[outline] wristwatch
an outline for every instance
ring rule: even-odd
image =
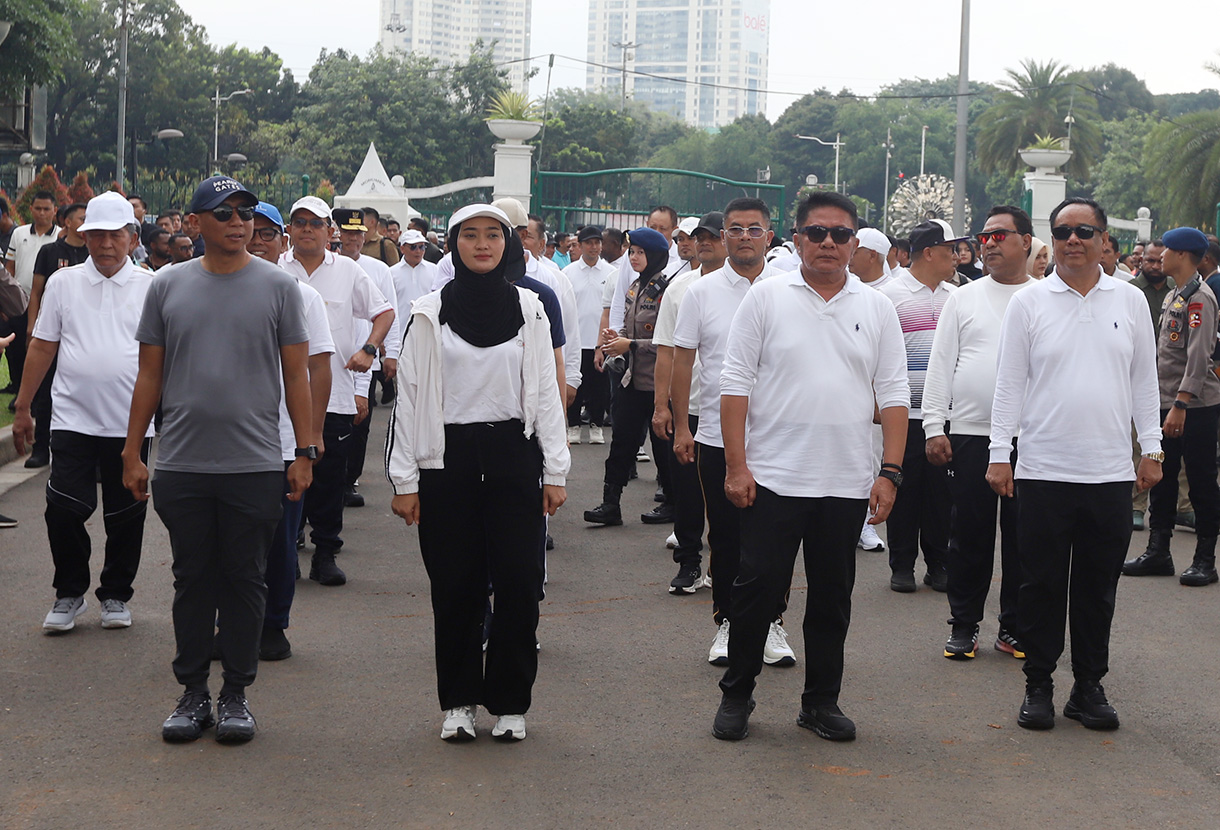
[[[1156,452],[1151,452],[1142,454],[1142,457],[1159,463],[1163,463],[1165,458],[1165,453],[1161,450]]]
[[[361,348],[362,351],[371,356],[376,356],[378,351],[377,347],[369,343],[365,343]]]
[[[296,447],[294,454],[296,458],[306,458],[312,461],[318,460],[318,449],[316,445],[310,445],[306,447]]]
[[[1188,409],[1188,404],[1185,402],[1178,399],[1175,399],[1172,403],[1173,408],[1178,409],[1184,410]]]
[[[878,477],[885,478],[891,481],[896,488],[900,488],[903,481],[903,474],[902,469],[899,465],[886,463],[881,465],[881,469],[879,470]]]

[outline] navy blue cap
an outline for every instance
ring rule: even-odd
[[[214,176],[202,181],[197,188],[187,209],[187,213],[198,213],[210,210],[219,205],[234,194],[242,194],[251,207],[259,203],[256,196],[233,178],[226,176]]]
[[[1165,247],[1171,250],[1191,252],[1201,257],[1207,253],[1209,241],[1203,232],[1193,227],[1179,227],[1166,232],[1162,237]]]
[[[281,214],[275,206],[269,203],[260,201],[255,208],[256,215],[262,216],[275,224],[282,232],[284,229],[284,223]]]
[[[646,227],[640,227],[627,233],[629,245],[634,245],[646,251],[661,252],[669,252],[670,244],[661,233]]]

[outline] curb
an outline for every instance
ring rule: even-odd
[[[17,459],[20,457],[15,448],[12,433],[12,427],[11,425],[0,428],[0,467]]]

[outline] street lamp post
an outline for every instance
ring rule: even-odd
[[[966,233],[965,220],[965,210],[967,167],[968,94],[969,30],[970,0],[962,0],[959,61],[958,91],[956,105],[953,214],[953,228],[956,233],[962,234]]]
[[[618,48],[622,50],[622,78],[621,109],[625,110],[626,88],[626,69],[628,50],[638,47],[640,44],[634,41],[628,42],[616,41],[611,44],[613,48]]]
[[[926,146],[926,138],[929,127],[925,124],[922,128],[921,143],[920,171],[921,178],[924,174]]]
[[[834,142],[825,141],[815,136],[795,135],[795,138],[803,140],[813,140],[825,146],[831,146],[835,148],[835,165],[834,188],[836,192],[839,192],[839,172],[840,152],[841,148],[846,143],[841,141],[841,134],[836,133],[836,138]]]
[[[125,141],[127,94],[128,54],[128,5],[127,0],[123,0],[120,36],[120,49],[118,73],[118,107],[117,130],[116,171],[116,180],[121,188],[124,180]]]
[[[886,151],[885,160],[885,178],[883,202],[882,206],[883,224],[883,232],[888,233],[888,196],[890,179],[889,177],[891,154],[893,148],[892,139],[892,128],[887,128],[887,138],[884,146]]]
[[[212,158],[214,164],[219,163],[218,145],[219,123],[220,103],[228,101],[237,96],[251,94],[253,91],[249,89],[244,89],[235,91],[223,97],[220,94],[220,87],[217,85],[214,99],[215,107],[214,136],[214,142]]]
[[[150,144],[156,140],[168,140],[184,137],[182,131],[173,128],[161,129],[150,139],[142,141],[133,137],[132,146],[133,153],[132,166],[132,184],[133,190],[137,187],[138,167],[138,152],[139,146]]]

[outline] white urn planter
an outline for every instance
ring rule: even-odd
[[[520,144],[538,134],[542,127],[541,122],[509,119],[490,119],[486,122],[490,131],[497,137],[509,144]]]
[[[1053,172],[1067,163],[1073,154],[1071,150],[1041,149],[1032,149],[1019,150],[1020,159],[1039,172]]]

